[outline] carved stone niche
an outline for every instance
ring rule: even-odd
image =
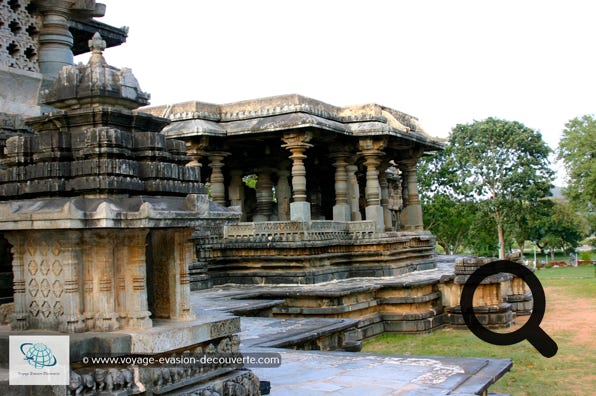
[[[146,328],[152,326],[150,307],[156,311],[153,317],[181,321],[193,320],[194,316],[190,307],[187,264],[194,256],[194,248],[190,239],[191,229],[176,228],[160,230],[136,229],[112,230],[26,231],[6,233],[6,237],[13,246],[15,282],[15,313],[12,326],[14,330],[41,329],[72,332]],[[148,284],[147,275],[156,281]],[[149,247],[144,246],[148,237],[150,241]],[[114,244],[115,239],[121,242]]]

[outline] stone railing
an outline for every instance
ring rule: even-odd
[[[228,225],[224,227],[224,239],[229,240],[244,240],[259,241],[282,242],[289,242],[309,240],[313,241],[334,240],[348,240],[373,238],[375,235],[375,224],[371,221],[343,222],[327,221],[295,222],[278,221],[271,222],[240,223],[236,225]]]

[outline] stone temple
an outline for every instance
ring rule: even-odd
[[[202,180],[209,181],[211,199],[221,206],[238,208],[242,214],[241,223],[225,225],[197,238],[201,264],[208,269],[208,279],[200,278],[201,268],[190,267],[192,289],[227,283],[252,284],[310,284],[339,279],[367,276],[386,276],[434,267],[434,238],[423,228],[416,176],[416,165],[419,158],[427,153],[441,149],[442,145],[426,135],[414,117],[376,104],[338,108],[297,94],[222,105],[192,102],[143,109],[154,115],[169,118],[172,122],[161,131],[167,138],[184,140],[195,165],[201,170]],[[246,178],[256,180],[254,188],[246,186]]]
[[[149,107],[149,99],[130,69],[110,67],[103,50],[125,42],[128,29],[109,26],[94,19],[103,15],[106,7],[91,0],[0,0],[0,303],[0,313],[5,324],[0,330],[0,394],[128,395],[132,394],[251,395],[271,394],[320,394],[333,390],[336,394],[416,392],[410,394],[482,394],[512,366],[509,360],[440,358],[383,357],[356,353],[362,342],[385,332],[424,333],[447,326],[463,326],[458,297],[469,274],[490,259],[463,258],[449,264],[436,259],[433,234],[424,230],[415,169],[420,158],[442,149],[442,143],[425,133],[416,117],[376,104],[338,107],[295,94],[219,105],[197,101]],[[70,334],[71,385],[67,386],[18,387],[18,392],[6,382],[9,336],[20,334]],[[161,356],[235,354],[239,353],[273,353],[283,357],[280,368],[242,367],[232,364],[167,367],[88,367],[81,363],[85,354],[146,354]],[[504,274],[488,278],[474,296],[479,318],[488,327],[506,327],[531,309],[531,296],[520,280]],[[73,65],[73,54],[92,52],[87,64]],[[395,380],[387,380],[386,366],[394,367]]]

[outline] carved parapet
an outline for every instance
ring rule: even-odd
[[[348,222],[320,221],[313,221],[308,223],[302,222],[291,222],[272,222],[250,223],[242,223],[235,225],[229,225],[224,228],[224,236],[225,242],[239,241],[270,242],[283,242],[337,240],[348,240],[370,238],[375,237],[375,227],[374,223],[370,221]]]
[[[354,221],[349,223],[348,224],[348,228],[349,232],[352,236],[352,238],[357,239],[364,239],[373,238],[376,232],[376,228],[375,224],[371,221]]]

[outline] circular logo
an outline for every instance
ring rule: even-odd
[[[538,279],[531,270],[520,264],[506,260],[500,260],[479,267],[468,279],[463,287],[460,304],[464,320],[468,328],[479,338],[489,343],[497,345],[511,345],[526,339],[544,356],[549,358],[557,354],[558,346],[539,326],[545,313],[546,304],[544,291]],[[518,276],[528,285],[532,293],[534,301],[532,314],[526,324],[519,329],[510,333],[496,333],[487,329],[479,322],[474,313],[473,306],[473,296],[476,289],[486,277],[503,272]]]
[[[50,349],[46,344],[40,343],[23,343],[20,347],[21,351],[29,365],[37,369],[47,367],[55,366],[57,363],[56,358],[53,354]]]

